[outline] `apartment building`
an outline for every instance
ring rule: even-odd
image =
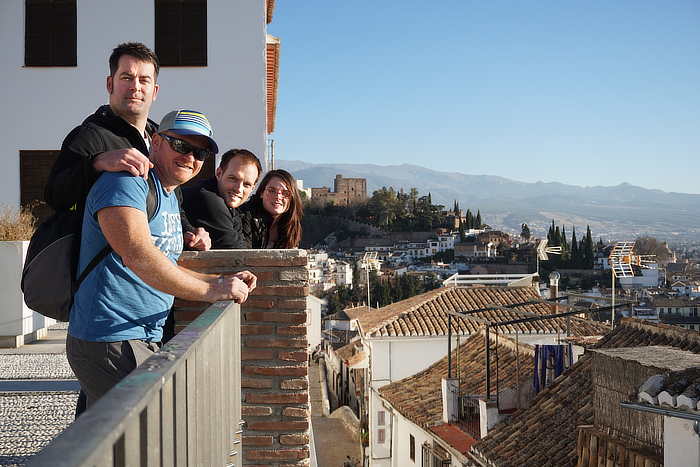
[[[218,144],[224,150],[235,147],[251,149],[265,164],[268,136],[274,129],[280,42],[267,34],[267,25],[272,19],[274,0],[261,0],[177,2],[145,0],[43,1],[5,0],[0,3],[0,53],[4,60],[0,75],[3,103],[12,110],[3,117],[0,134],[4,144],[3,182],[0,186],[0,203],[17,207],[43,198],[43,190],[48,173],[66,135],[101,105],[108,102],[106,79],[109,74],[108,57],[119,42],[141,41],[155,51],[160,59],[159,93],[150,110],[150,118],[157,122],[172,109],[191,108],[203,111],[209,117]],[[200,177],[213,175],[218,159],[212,158],[204,164]],[[46,218],[51,210],[40,207],[34,213]]]

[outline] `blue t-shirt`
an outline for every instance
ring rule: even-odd
[[[162,327],[173,304],[173,296],[159,291],[143,282],[134,272],[123,265],[121,257],[113,251],[90,272],[77,290],[71,312],[68,334],[85,341],[112,342],[134,339],[159,342],[162,338]],[[125,172],[115,173],[105,172],[99,178],[88,194],[83,222],[78,275],[107,243],[97,220],[97,211],[109,207],[132,207],[147,213],[146,202],[149,186],[144,179]],[[149,222],[152,243],[175,263],[182,252],[183,240],[178,201],[175,192],[168,194],[163,188],[155,172],[151,169],[149,176],[154,177],[158,198],[158,206],[154,216]]]

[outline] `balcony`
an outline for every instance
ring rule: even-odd
[[[25,465],[31,466],[128,466],[132,465],[163,466],[201,465],[237,466],[258,464],[315,465],[316,460],[311,448],[311,434],[306,323],[308,287],[305,250],[226,250],[183,253],[179,264],[198,271],[224,274],[247,269],[258,276],[258,286],[243,305],[221,302],[213,305],[175,300],[175,314],[177,335],[160,350],[124,379]]]

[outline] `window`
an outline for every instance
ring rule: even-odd
[[[426,443],[422,444],[422,467],[449,467],[451,464],[450,456],[446,450],[443,447],[436,443],[432,446]]]
[[[415,439],[413,435],[408,435],[410,436],[409,440],[410,458],[411,460],[415,462]]]
[[[54,162],[60,151],[21,150],[19,153],[20,175],[20,205],[24,207],[36,202],[44,200],[44,190],[49,174]],[[54,211],[44,203],[42,203],[33,208],[33,215],[41,222],[50,216]]]
[[[379,411],[378,414],[378,425],[382,426],[385,425],[385,411]]]
[[[155,50],[161,66],[207,66],[207,0],[155,0]]]
[[[385,434],[385,429],[379,429],[378,432],[378,443],[385,443],[386,439]]]
[[[25,0],[25,66],[77,66],[77,23],[76,0]]]

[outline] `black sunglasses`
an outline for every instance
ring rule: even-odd
[[[196,147],[185,141],[177,138],[172,137],[162,133],[158,134],[165,139],[169,144],[172,149],[177,152],[183,154],[187,154],[192,153],[194,158],[199,161],[204,161],[213,153],[207,149],[200,148]]]

